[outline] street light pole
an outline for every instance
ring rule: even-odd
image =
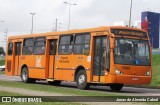
[[[5,40],[3,41],[7,43],[8,31],[7,27],[4,32],[4,37],[6,38],[2,38]]]
[[[31,34],[33,34],[33,16],[37,13],[30,13],[32,16],[32,23],[31,30]]]
[[[68,2],[63,2],[68,5],[69,5],[69,14],[68,27],[68,31],[70,27],[70,10],[72,5],[78,5],[76,4],[72,4]]]
[[[7,37],[8,29],[5,29],[4,34],[5,38],[2,38],[5,40],[1,42],[7,42]],[[4,23],[4,21],[0,21],[0,22]]]
[[[60,19],[55,19],[55,23],[53,23],[53,27],[52,31],[58,31],[58,28],[61,28],[57,26],[59,25],[62,24],[57,21]]]
[[[132,10],[132,0],[131,0],[130,11],[129,24],[129,28],[131,26],[131,22]]]
[[[2,23],[5,21],[0,21]]]
[[[59,19],[56,19],[55,26],[55,31],[57,31],[57,20]]]

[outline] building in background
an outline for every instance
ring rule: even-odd
[[[117,22],[114,22],[113,25],[116,26],[129,26],[129,21],[121,21]],[[141,28],[141,21],[140,20],[138,21],[132,21],[131,24],[132,27]]]
[[[150,39],[151,45],[152,43],[153,48],[159,48],[160,46],[160,14],[158,13],[146,11],[144,12],[142,12],[141,19],[141,23],[142,29],[146,30],[148,32]]]
[[[141,28],[147,31],[149,35],[150,39],[150,41],[152,45],[153,48],[160,48],[160,13],[151,12],[149,11],[144,11],[146,12],[142,12],[141,17],[141,21],[132,21],[131,24],[132,27]],[[112,25],[117,26],[127,26],[129,25],[129,21],[121,21],[117,22],[113,22],[115,23]]]

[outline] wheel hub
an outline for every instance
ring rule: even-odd
[[[78,79],[80,85],[83,85],[85,82],[85,76],[84,75],[80,75],[79,77],[79,81]]]

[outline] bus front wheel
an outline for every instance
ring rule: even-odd
[[[87,83],[87,76],[85,71],[84,70],[80,70],[77,75],[76,78],[76,82],[79,89],[83,89],[84,90],[88,89],[90,85]]]
[[[112,90],[112,91],[116,91],[116,92],[121,90],[123,88],[123,84],[111,84],[110,87]]]
[[[28,72],[28,68],[26,67],[24,67],[21,72],[21,76],[22,82],[27,83],[33,83],[37,80],[29,78]]]

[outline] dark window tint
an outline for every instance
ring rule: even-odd
[[[16,55],[20,55],[21,51],[21,42],[17,42],[19,43],[16,43]]]
[[[12,55],[13,49],[13,43],[9,43],[8,46],[8,55]]]
[[[24,44],[25,47],[32,46],[34,46],[34,39],[32,38],[30,39],[25,39]]]
[[[76,35],[75,45],[76,44],[81,44],[90,43],[90,35],[88,34],[84,34],[80,35]]]
[[[71,36],[61,36],[60,41],[60,45],[66,44],[70,44],[71,42]]]
[[[35,38],[27,38],[29,39],[24,39],[23,49],[22,53],[25,55],[29,55],[33,53],[34,39]]]
[[[73,47],[72,49],[73,37],[73,35],[68,35],[66,36],[61,36],[60,39],[59,49],[58,50],[59,54],[71,54],[72,52]]]
[[[34,54],[45,54],[45,51],[46,39],[45,37],[37,37],[39,38],[35,38],[35,43],[34,50]]]
[[[90,34],[78,34],[80,35],[76,35],[75,43],[74,48],[74,53],[77,54],[83,54],[88,55],[89,54],[90,44]]]
[[[56,45],[57,40],[51,40],[50,43],[50,55],[56,55],[56,51],[57,43]]]

